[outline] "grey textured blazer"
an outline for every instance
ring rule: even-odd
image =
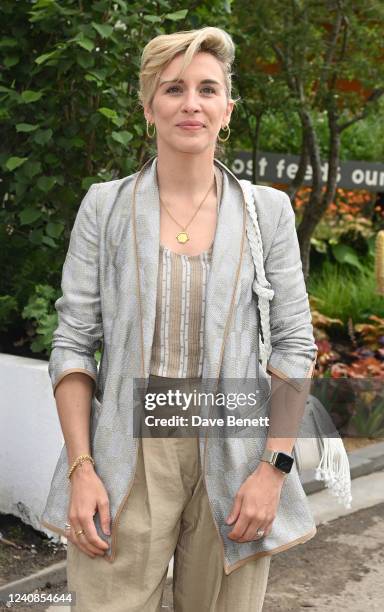
[[[133,436],[133,378],[148,379],[155,321],[159,244],[160,215],[156,168],[158,157],[153,157],[137,172],[124,178],[92,185],[82,200],[72,231],[62,277],[62,296],[55,303],[60,321],[54,333],[49,365],[49,372],[54,392],[61,379],[71,372],[80,371],[92,377],[95,383],[91,414],[91,448],[96,470],[108,491],[112,521],[112,536],[106,536],[101,529],[98,512],[94,518],[98,535],[110,545],[104,559],[112,563],[118,553],[117,526],[124,505],[128,503],[135,470],[139,438]],[[255,271],[246,231],[246,195],[241,183],[223,163],[215,158],[214,163],[223,170],[222,198],[215,237],[207,291],[204,339],[203,380],[253,379],[264,391],[270,387],[270,377],[261,365],[256,379],[256,365],[259,361],[257,297],[252,289]],[[266,369],[285,379],[311,377],[317,353],[295,227],[295,217],[287,194],[270,187],[253,185],[253,190],[262,240],[265,274],[274,291],[270,312],[271,353]],[[225,523],[238,488],[257,467],[265,445],[265,436],[247,437],[240,431],[232,437],[201,437],[199,443],[205,483],[213,518],[222,545],[224,570],[227,575],[247,561],[266,554],[274,554],[312,538],[316,532],[316,526],[295,466],[284,479],[278,510],[269,535],[256,541],[237,544],[226,536],[233,528]],[[67,453],[64,445],[57,464],[41,521],[44,526],[64,536],[69,502],[70,484],[67,478]],[[103,340],[103,351],[99,370],[93,355]]]

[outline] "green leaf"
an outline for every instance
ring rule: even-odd
[[[84,53],[79,49],[77,54],[76,55],[76,60],[79,65],[85,70],[87,70],[93,67],[95,62],[94,57],[88,53]]]
[[[171,13],[169,13],[165,15],[165,18],[174,21],[176,21],[184,19],[188,13],[188,9],[184,9]]]
[[[94,68],[96,69],[89,70],[88,73],[93,76],[94,76],[100,80],[101,81],[105,80],[107,77],[108,72],[106,69]]]
[[[375,256],[376,248],[376,235],[374,235],[367,239],[368,248],[368,252],[370,256]]]
[[[96,86],[100,87],[103,85],[103,81],[101,81],[96,77],[90,74],[86,74],[84,78],[84,80],[89,81],[87,82],[92,82],[96,84]]]
[[[105,107],[101,107],[98,109],[98,113],[99,112],[112,121],[116,126],[121,127],[125,122],[124,118],[123,117],[119,117],[115,110]]]
[[[6,68],[9,68],[19,63],[20,59],[18,56],[12,55],[14,56],[6,56],[4,59],[4,64]]]
[[[144,15],[143,20],[152,23],[162,22],[162,18],[156,15]]]
[[[37,0],[34,5],[34,9],[40,9],[49,8],[53,7],[56,3],[56,1],[54,0]]]
[[[107,70],[95,69],[91,70],[89,70],[89,72],[85,75],[84,79],[90,82],[96,82],[97,85],[103,85],[107,76]]]
[[[115,110],[105,107],[100,107],[100,108],[96,110],[109,119],[114,120],[112,119],[117,119],[117,114]]]
[[[33,139],[37,144],[44,145],[48,143],[51,139],[53,134],[53,130],[49,128],[49,129],[44,130],[40,130],[35,134]]]
[[[111,25],[105,24],[100,24],[93,22],[91,22],[95,30],[99,33],[102,38],[108,38],[113,32],[113,28]]]
[[[130,132],[129,132],[125,130],[119,132],[113,131],[111,135],[114,140],[119,143],[125,146],[126,145],[132,140],[133,136]]]
[[[17,38],[6,37],[2,37],[0,40],[0,48],[13,47],[17,47],[19,44],[18,40],[15,39]]]
[[[20,223],[22,225],[26,225],[31,224],[41,217],[42,213],[41,211],[40,211],[36,208],[29,206],[24,209],[19,213]]]
[[[50,165],[54,165],[59,163],[60,161],[60,160],[55,154],[51,152],[48,152],[44,154],[43,161]]]
[[[74,136],[76,137],[70,138],[68,139],[68,143],[72,149],[72,147],[79,148],[84,147],[86,143],[84,139],[79,136]]]
[[[41,172],[42,166],[40,161],[36,161],[28,160],[23,169],[23,171],[24,175],[30,178],[32,178]]]
[[[34,90],[24,90],[21,94],[21,98],[23,102],[27,103],[31,103],[40,100],[43,95],[42,92],[32,91]]]
[[[340,264],[346,264],[351,265],[357,268],[361,271],[365,270],[364,269],[360,262],[356,253],[353,248],[347,245],[341,244],[336,245],[332,246],[332,251],[335,258]]]
[[[48,53],[43,54],[37,57],[34,61],[39,65],[43,64],[44,63],[49,60],[53,60],[58,59],[58,58],[60,54],[60,49],[56,49]]]
[[[15,125],[17,133],[18,132],[24,132],[26,133],[34,131],[39,127],[38,125],[34,125],[26,123],[19,123]]]
[[[56,248],[57,246],[56,242],[50,237],[48,236],[43,236],[42,241],[45,244],[51,247]]]
[[[45,193],[49,192],[55,184],[57,179],[53,176],[42,176],[38,178],[37,184],[38,188]]]
[[[8,159],[5,164],[5,166],[8,170],[12,171],[19,167],[23,164],[29,159],[27,158],[23,158],[15,156],[8,158]]]
[[[135,123],[134,128],[136,132],[139,136],[143,136],[144,135],[144,131],[143,126],[139,124],[136,124]]]
[[[41,228],[31,231],[29,238],[30,242],[33,244],[37,245],[41,245],[44,237],[43,231]]]
[[[55,222],[48,222],[46,226],[46,233],[53,238],[57,238],[61,235],[64,230],[64,225],[63,223]]]
[[[116,125],[116,126],[120,128],[121,127],[126,123],[125,119],[122,117],[118,117],[117,119],[112,122]]]
[[[81,33],[73,39],[78,45],[87,51],[90,52],[94,49],[95,45],[95,44],[91,39],[87,38]]]
[[[84,191],[87,191],[93,183],[98,182],[101,180],[97,177],[84,177],[81,182],[81,186]]]

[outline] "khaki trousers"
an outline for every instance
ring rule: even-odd
[[[174,612],[258,612],[262,610],[267,585],[271,556],[265,556],[248,562],[228,575],[224,574],[221,541],[212,517],[200,467],[198,437],[158,438],[143,437],[139,442],[137,469],[130,494],[120,517],[117,534],[117,554],[114,562],[110,563],[101,557],[90,558],[68,540],[67,559],[67,571],[68,591],[76,591],[76,604],[72,609],[78,612],[160,612],[169,562],[174,554],[173,594]]]

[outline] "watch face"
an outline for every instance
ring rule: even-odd
[[[279,452],[276,459],[275,466],[279,469],[286,473],[289,473],[291,469],[294,459],[285,453]]]

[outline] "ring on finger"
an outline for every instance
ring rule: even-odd
[[[79,529],[81,530],[75,532],[76,536],[77,536],[84,534],[85,536],[85,531],[83,529]]]

